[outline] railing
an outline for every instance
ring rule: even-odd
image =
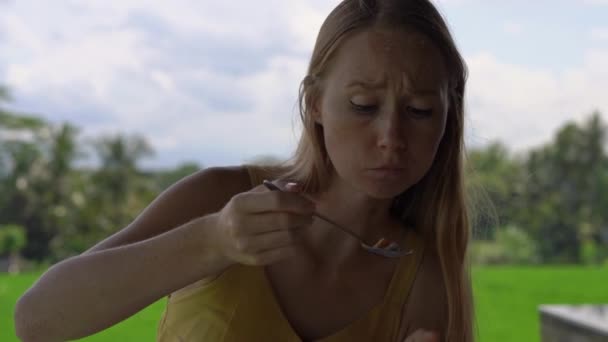
[[[541,333],[541,342],[608,342],[608,304],[596,305],[543,305],[539,306]]]

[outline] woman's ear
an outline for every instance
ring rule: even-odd
[[[322,120],[322,114],[320,110],[320,98],[319,100],[318,98],[313,101],[311,111],[311,115],[314,121],[318,124],[322,126],[323,125]]]
[[[321,113],[317,110],[313,110],[312,113],[313,120],[318,124],[322,126],[322,117]]]
[[[310,81],[313,82],[307,90],[305,100],[306,106],[309,110],[309,114],[316,124],[322,125],[322,115],[321,111],[322,95],[322,89],[320,85],[318,81]]]

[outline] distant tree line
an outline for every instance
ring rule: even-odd
[[[155,171],[143,170],[139,165],[141,160],[154,154],[144,137],[119,134],[98,137],[89,141],[79,138],[79,129],[68,123],[54,125],[38,117],[4,110],[0,102],[0,225],[11,225],[13,231],[17,225],[25,230],[25,242],[20,251],[21,256],[29,260],[54,262],[82,252],[97,242],[129,224],[156,196],[171,184],[201,168],[197,163],[184,163],[172,169]],[[85,147],[91,147],[101,166],[95,168],[75,167],[76,163],[91,156],[87,155]],[[6,89],[0,88],[0,101],[9,99]],[[0,249],[0,255],[10,253]]]
[[[157,195],[178,180],[203,167],[195,163],[184,163],[168,170],[145,170],[139,165],[143,159],[155,154],[143,136],[121,134],[99,137],[86,141],[79,136],[79,129],[70,123],[52,124],[35,115],[11,112],[4,106],[9,100],[7,89],[0,87],[0,231],[0,257],[14,258],[17,253],[24,259],[52,263],[82,252],[97,242],[129,224]],[[482,148],[470,150],[467,155],[467,187],[476,213],[473,217],[474,242],[471,256],[476,263],[494,264],[509,263],[555,263],[592,264],[605,263],[608,259],[608,157],[606,151],[607,128],[599,112],[594,112],[583,123],[569,122],[560,128],[549,143],[521,154],[511,154],[503,144],[496,142]],[[90,157],[84,147],[90,147],[100,164],[94,168],[76,167],[77,162]],[[260,162],[268,163],[279,159],[267,155],[258,157]]]
[[[490,199],[490,206],[482,205],[474,230],[479,241],[473,248],[475,258],[482,263],[577,263],[593,264],[606,263],[608,259],[608,159],[606,151],[606,125],[599,112],[593,112],[582,123],[566,122],[556,133],[550,142],[520,155],[511,154],[503,144],[496,142],[482,149],[474,150],[469,153],[469,162],[472,170],[468,180],[472,195]],[[484,219],[492,216],[486,214],[494,212],[497,219]]]

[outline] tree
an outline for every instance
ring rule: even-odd
[[[523,157],[512,157],[501,143],[493,143],[483,149],[472,150],[468,156],[468,166],[471,171],[467,176],[467,188],[472,197],[480,197],[481,208],[479,218],[474,222],[475,236],[490,242],[480,246],[481,254],[494,258],[503,258],[498,250],[493,250],[497,231],[494,227],[514,225],[534,240],[540,261],[546,263],[577,263],[582,262],[599,263],[608,257],[608,167],[608,157],[605,152],[607,129],[599,113],[595,112],[581,123],[568,122],[557,131],[553,140],[549,143],[531,150]],[[494,212],[499,220],[493,220]]]
[[[8,272],[11,274],[19,273],[19,253],[26,244],[25,228],[21,226],[12,224],[7,224],[3,225],[0,225],[0,255],[8,255],[9,259],[9,263]]]
[[[595,112],[582,125],[570,121],[558,131],[553,142],[530,152],[526,165],[528,177],[526,184],[525,209],[518,214],[519,225],[531,227],[534,239],[538,242],[541,258],[546,262],[581,262],[582,251],[581,246],[585,243],[598,244],[601,238],[601,229],[608,223],[606,194],[608,181],[608,162],[605,150],[606,128],[602,122],[600,114]]]
[[[0,192],[4,195],[0,196],[0,223],[18,223],[26,228],[27,244],[24,250],[25,254],[34,249],[30,248],[39,242],[34,231],[39,227],[32,223],[44,220],[36,218],[37,208],[36,203],[39,199],[39,195],[32,185],[36,183],[40,175],[44,170],[44,156],[39,144],[48,134],[48,124],[42,119],[26,114],[12,112],[0,106]],[[0,105],[3,105],[10,100],[8,90],[4,87],[0,87]]]
[[[91,200],[90,204],[100,213],[94,226],[88,231],[98,233],[96,237],[103,237],[127,225],[137,214],[155,192],[155,187],[152,179],[139,169],[138,163],[144,158],[151,156],[155,153],[146,140],[140,136],[128,136],[119,134],[114,136],[106,136],[96,139],[93,144],[96,152],[101,162],[99,169],[92,172],[90,182],[96,186],[90,187],[85,196]]]
[[[473,199],[476,220],[474,221],[475,237],[484,240],[493,240],[497,229],[500,225],[512,222],[520,204],[520,198],[525,190],[524,169],[523,161],[518,157],[513,156],[501,142],[493,142],[485,147],[469,151],[467,161],[467,190]]]

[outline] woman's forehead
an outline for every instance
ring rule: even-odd
[[[330,73],[340,85],[347,86],[358,83],[381,84],[385,86],[397,84],[401,87],[430,91],[439,89],[447,85],[447,74],[442,56],[438,48],[424,35],[412,31],[371,29],[354,33],[343,41],[332,64]]]

